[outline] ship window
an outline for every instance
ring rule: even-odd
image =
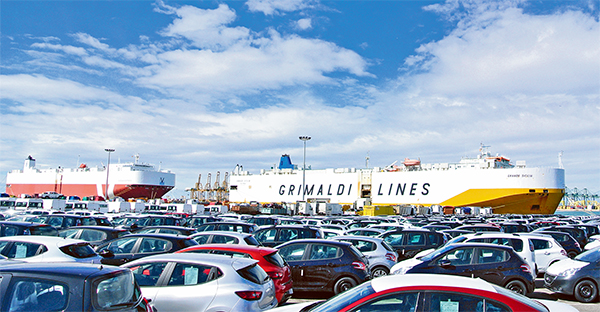
[[[531,193],[535,193],[535,189],[530,189],[529,192]]]
[[[532,205],[531,210],[540,210],[540,206],[538,205]]]
[[[230,188],[232,190],[237,190],[237,185],[231,185]]]

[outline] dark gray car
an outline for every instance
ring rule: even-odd
[[[556,262],[548,267],[544,277],[545,287],[552,291],[575,296],[578,301],[587,303],[596,301],[598,296],[598,290],[600,283],[600,248],[595,248],[582,253],[573,259],[566,259]]]

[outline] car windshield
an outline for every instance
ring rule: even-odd
[[[588,262],[598,262],[600,259],[600,248],[595,248],[582,253],[575,257],[575,260],[578,260]]]
[[[279,267],[285,267],[286,263],[284,259],[279,255],[278,251],[275,252],[268,255],[264,256],[265,260]]]
[[[269,281],[270,279],[269,275],[259,266],[256,264],[254,264],[236,271],[238,272],[237,273],[245,279],[249,281],[253,282],[257,284],[263,284]]]
[[[545,312],[550,312],[548,311],[550,310],[540,303],[529,298],[525,296],[512,291],[502,287],[494,285],[491,286],[499,293],[505,296],[509,297],[522,303],[536,310],[536,311]]]
[[[38,227],[33,227],[29,228],[29,231],[31,235],[35,235],[52,236],[58,236],[58,232],[54,227],[48,226],[40,226]]]
[[[311,312],[318,312],[339,311],[350,303],[355,302],[365,297],[375,293],[375,291],[372,287],[370,282],[366,282],[362,284],[351,289],[341,293],[318,305],[309,310]]]
[[[66,254],[76,258],[87,258],[97,256],[97,254],[91,246],[87,243],[77,243],[79,244],[74,244],[61,247],[60,248],[61,251]]]
[[[430,261],[442,254],[444,254],[448,249],[456,247],[453,245],[445,245],[445,246],[438,249],[418,259],[424,261],[426,261],[424,262]]]
[[[138,301],[141,295],[141,291],[134,278],[132,271],[126,269],[123,273],[107,279],[105,279],[96,284],[94,294],[95,294],[94,299],[97,306],[104,310],[109,310],[121,306],[126,306],[133,307]]]

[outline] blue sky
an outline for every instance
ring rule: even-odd
[[[406,157],[419,158],[424,162],[458,162],[462,156],[476,156],[481,142],[491,146],[491,151],[515,160],[526,160],[529,167],[558,167],[558,154],[562,151],[567,187],[600,192],[600,34],[598,1],[317,1],[308,0],[189,1],[1,1],[0,90],[0,189],[4,188],[7,171],[20,168],[28,154],[36,158],[38,167],[74,167],[78,161],[97,166],[106,161],[105,147],[116,148],[112,158],[125,163],[138,153],[142,160],[176,172],[178,185],[169,195],[180,198],[199,176],[234,170],[236,163],[255,173],[278,162],[280,154],[290,154],[293,162],[302,163],[302,134],[313,137],[307,144],[307,163],[314,168],[363,167],[368,154],[371,166],[385,166]]]

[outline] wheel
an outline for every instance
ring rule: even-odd
[[[578,255],[577,252],[573,251],[569,251],[567,255],[568,255],[568,257],[572,259],[576,257]]]
[[[584,303],[588,303],[593,302],[596,298],[598,293],[598,289],[596,285],[592,281],[588,280],[584,280],[577,283],[574,290],[574,295],[577,300]]]
[[[385,267],[380,266],[373,269],[371,273],[372,277],[372,278],[376,278],[382,276],[388,275],[390,270]]]
[[[514,292],[519,294],[526,295],[527,293],[527,288],[525,284],[522,281],[518,280],[512,280],[505,285],[505,289],[506,288]]]
[[[333,288],[334,294],[336,295],[349,289],[357,285],[357,282],[353,279],[349,277],[341,277],[335,284]]]

